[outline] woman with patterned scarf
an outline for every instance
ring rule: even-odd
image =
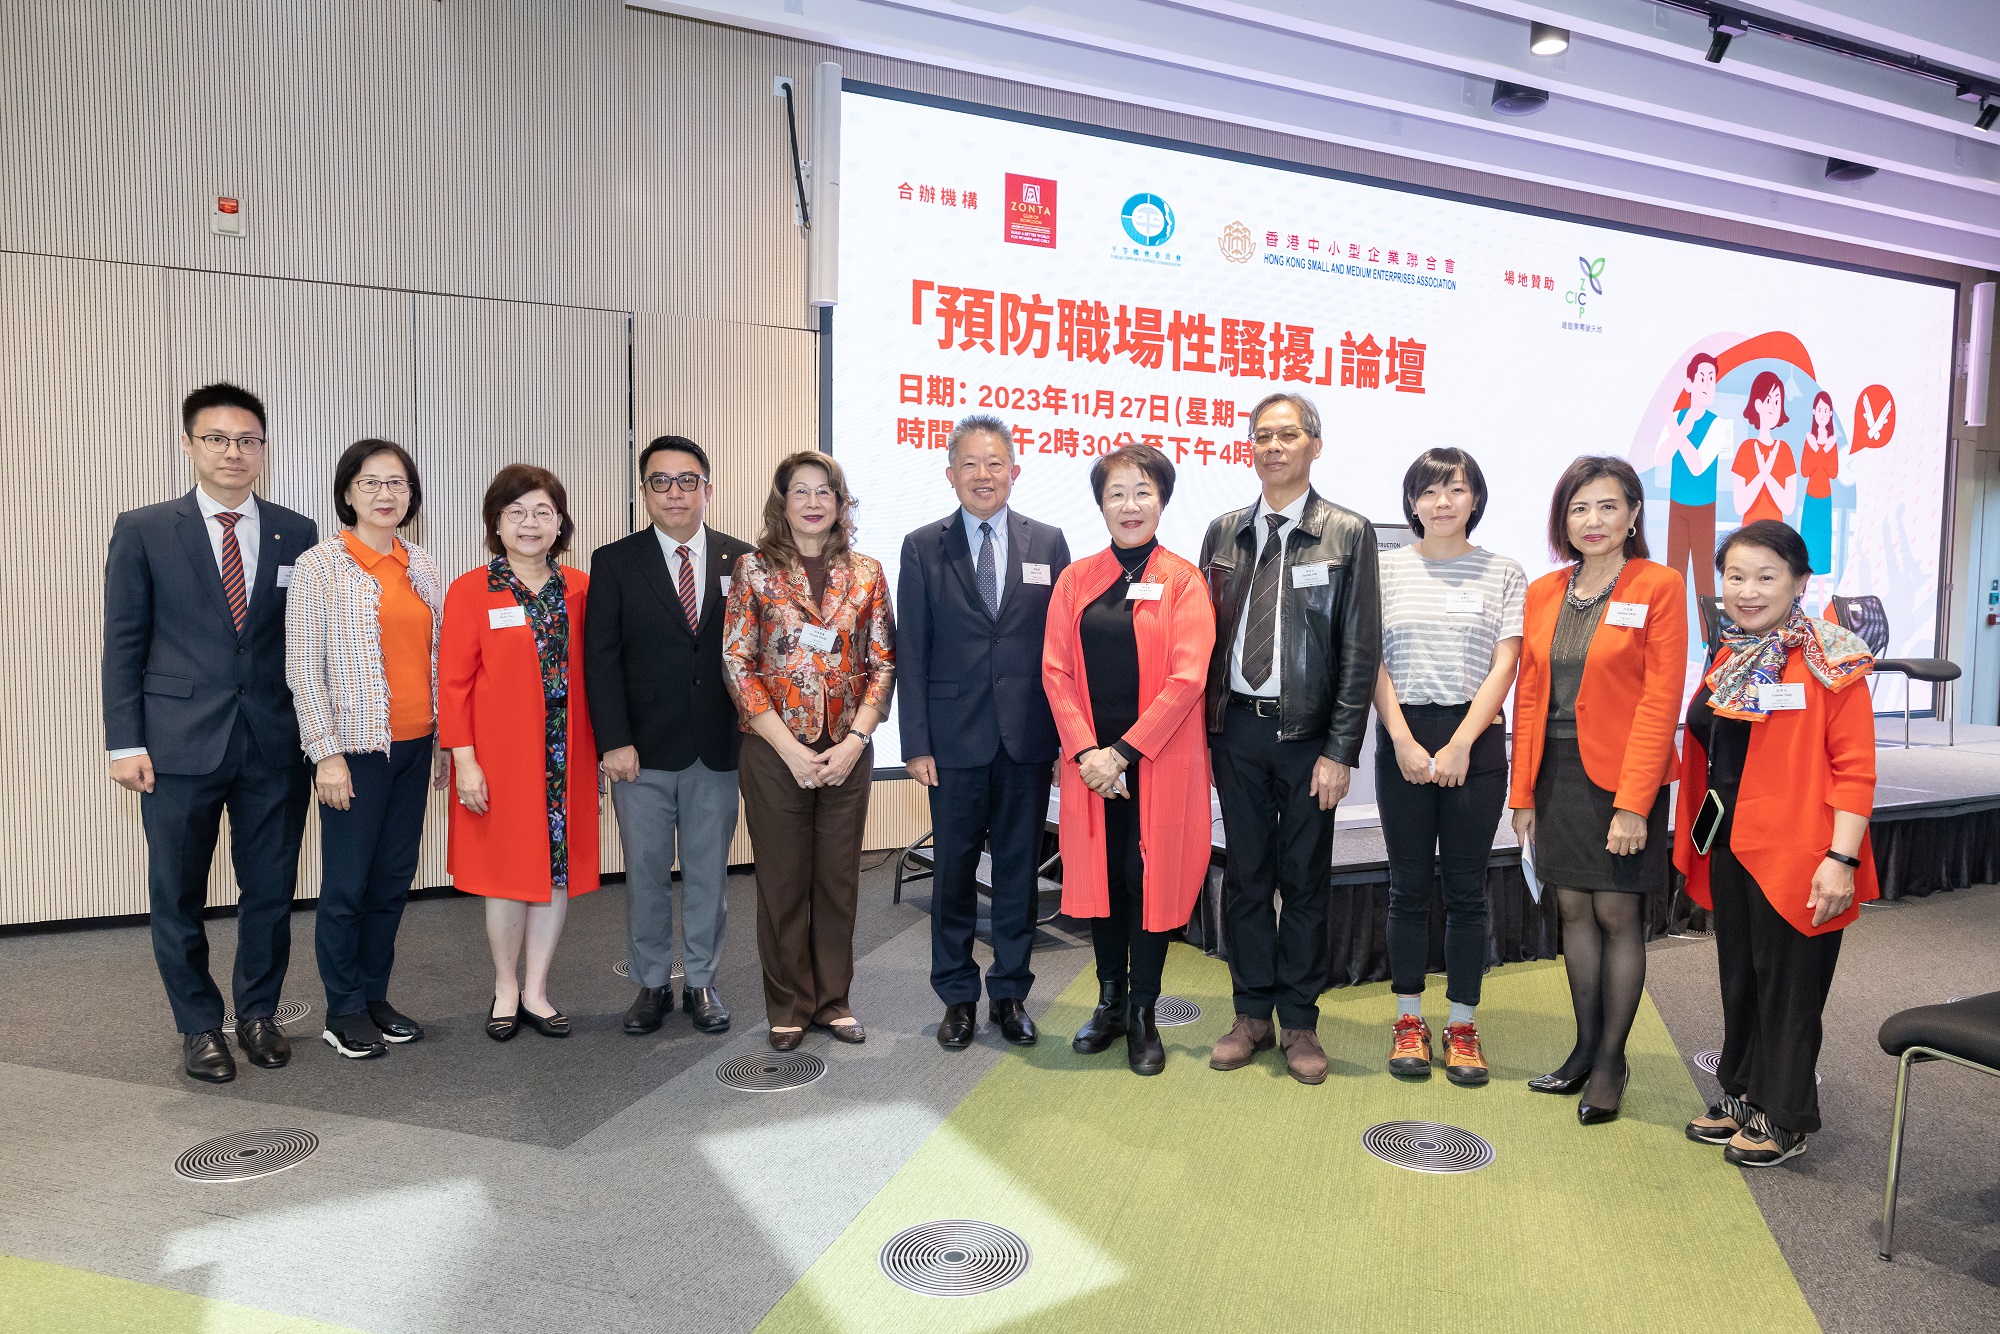
[[[1876,781],[1874,717],[1866,680],[1873,658],[1857,635],[1801,612],[1799,602],[1812,571],[1807,546],[1797,531],[1777,520],[1748,523],[1727,537],[1716,556],[1725,614],[1718,656],[1688,710],[1673,854],[1692,898],[1713,913],[1724,1014],[1724,1041],[1717,1075],[1723,1098],[1685,1127],[1689,1139],[1725,1147],[1725,1160],[1742,1167],[1774,1166],[1800,1154],[1820,1124],[1815,1068],[1822,1038],[1822,1015],[1845,928],[1879,892],[1868,828]]]

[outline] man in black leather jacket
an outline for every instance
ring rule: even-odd
[[[1345,795],[1361,750],[1380,657],[1376,542],[1366,518],[1324,500],[1310,486],[1310,469],[1322,450],[1318,411],[1303,395],[1268,395],[1250,414],[1250,433],[1262,494],[1255,504],[1217,517],[1205,535],[1200,562],[1210,590],[1217,628],[1206,693],[1207,719],[1227,845],[1223,914],[1235,995],[1236,1025],[1212,1050],[1212,1068],[1239,1069],[1274,1044],[1273,1013],[1281,1030],[1288,1072],[1304,1084],[1322,1083],[1328,1062],[1316,1036],[1317,998],[1328,981],[1327,923],[1334,805]],[[1274,895],[1283,895],[1282,919],[1275,910]]]

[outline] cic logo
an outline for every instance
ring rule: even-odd
[[[1580,277],[1574,290],[1566,293],[1566,302],[1575,306],[1579,313],[1583,312],[1591,295],[1603,296],[1602,277],[1607,260],[1603,257],[1592,260],[1579,255]]]

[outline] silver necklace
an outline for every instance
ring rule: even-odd
[[[1124,581],[1129,585],[1149,566],[1151,553],[1150,549],[1136,567],[1128,567],[1124,561],[1122,555],[1114,551],[1114,555],[1120,566]]]
[[[1579,610],[1591,610],[1613,590],[1629,559],[1621,559],[1620,565],[1611,578],[1600,591],[1586,598],[1579,596],[1576,590],[1577,581],[1582,569],[1581,562],[1574,568],[1570,577],[1566,594],[1566,599],[1571,606]]]

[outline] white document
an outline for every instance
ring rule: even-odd
[[[1451,590],[1446,593],[1446,611],[1450,614],[1481,614],[1484,609],[1484,599],[1478,592],[1470,590]]]
[[[1028,585],[1047,586],[1051,584],[1051,572],[1049,564],[1022,562],[1022,582]]]
[[[1129,585],[1126,594],[1127,600],[1144,601],[1158,601],[1162,597],[1164,585],[1159,583],[1134,583]]]
[[[287,588],[291,582],[295,566],[288,564],[278,565],[275,572],[276,584],[277,588]]]
[[[1292,583],[1295,588],[1320,587],[1329,585],[1329,563],[1325,562],[1308,563],[1292,566]]]
[[[817,652],[832,651],[837,641],[837,632],[830,626],[808,625],[802,628],[800,634],[801,641],[807,647]]]
[[[1607,624],[1627,628],[1643,628],[1646,623],[1648,604],[1642,603],[1613,601],[1609,605],[1605,619]]]
[[[525,609],[517,605],[489,609],[489,628],[494,629],[521,627],[527,624]]]
[[[1542,897],[1542,887],[1533,868],[1533,844],[1531,840],[1522,845],[1520,863],[1522,872],[1534,902],[1539,903]]]
[[[1802,710],[1806,708],[1805,688],[1803,683],[1760,683],[1757,688],[1759,706],[1767,712]]]

